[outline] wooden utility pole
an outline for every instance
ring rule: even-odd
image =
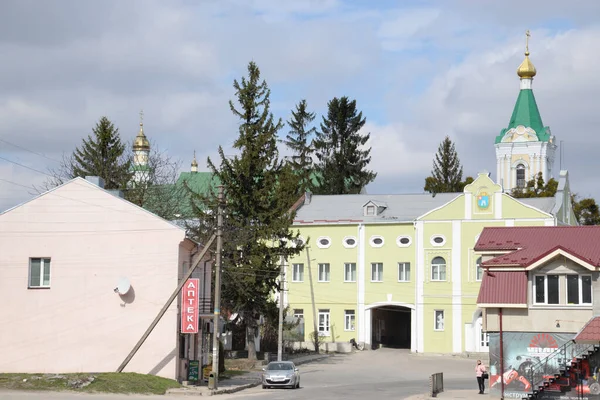
[[[313,315],[313,319],[314,335],[317,335],[318,335],[317,316],[315,303],[314,296],[314,292],[311,268],[311,261],[309,253],[309,248],[307,245],[306,249],[307,259],[307,263],[309,278],[310,285],[311,299]],[[317,337],[315,336],[315,352],[319,353],[319,349],[316,346],[318,343]]]
[[[211,382],[209,389],[218,389],[219,360],[219,339],[220,334],[219,330],[220,314],[221,286],[222,252],[222,231],[223,219],[222,204],[224,195],[223,192],[223,186],[219,184],[218,203],[217,226],[217,243],[215,273],[215,289],[214,304],[213,327],[213,348],[212,371],[214,378]]]
[[[118,368],[116,372],[122,372],[127,365],[151,333],[165,313],[173,301],[177,296],[198,265],[210,248],[217,235],[213,234],[209,240],[204,245],[204,247],[192,262],[192,266],[182,279],[178,286],[169,298],[154,320],[128,355]]]
[[[285,287],[284,282],[284,258],[282,255],[280,258],[280,270],[279,293],[279,314],[278,337],[278,353],[277,360],[282,362],[283,344],[283,307],[284,291]]]

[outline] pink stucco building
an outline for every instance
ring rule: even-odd
[[[100,178],[76,178],[19,206],[0,214],[0,325],[0,372],[94,372],[115,371],[148,327],[173,291],[195,255],[201,250],[199,245],[187,238],[183,229],[103,189]],[[154,374],[175,379],[186,379],[186,358],[201,356],[204,351],[199,347],[206,337],[206,331],[193,335],[180,335],[179,307],[176,299],[124,371]],[[210,304],[211,263],[208,259],[201,261],[194,275],[200,279],[200,305]],[[125,279],[132,286],[124,296],[114,291],[117,285]]]

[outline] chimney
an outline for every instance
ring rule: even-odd
[[[104,188],[104,181],[101,177],[95,176],[86,176],[85,179],[89,182],[101,188]]]
[[[117,197],[123,198],[124,200],[124,192],[122,190],[112,189],[110,190],[105,190],[109,193]]]

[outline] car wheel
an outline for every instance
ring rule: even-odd
[[[269,386],[263,385],[262,384],[262,389],[267,389],[268,387]]]

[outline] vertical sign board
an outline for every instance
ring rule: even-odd
[[[194,334],[198,333],[199,303],[199,279],[196,278],[192,278],[187,280],[182,290],[181,317],[181,333],[188,334]]]
[[[188,375],[188,381],[193,381],[197,382],[199,379],[199,360],[190,360],[189,362]]]

